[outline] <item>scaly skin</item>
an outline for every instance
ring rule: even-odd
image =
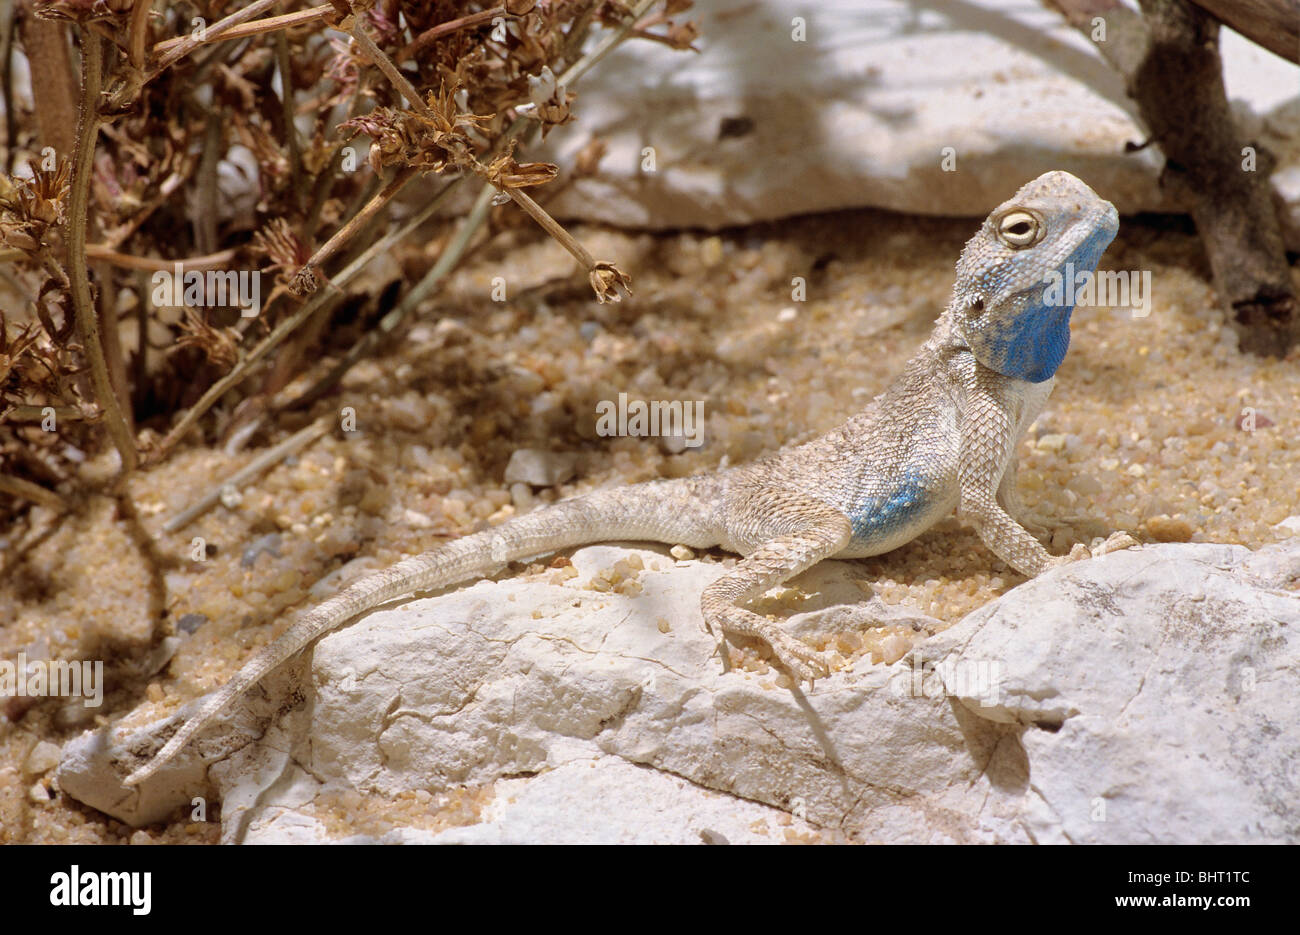
[[[124,780],[131,786],[149,777],[245,690],[329,631],[390,600],[486,576],[511,562],[601,540],[650,540],[701,547],[720,546],[745,557],[734,569],[704,589],[700,603],[706,625],[723,633],[755,635],[766,641],[783,664],[804,680],[829,674],[828,660],[774,624],[746,609],[743,604],[827,557],[864,557],[887,552],[913,539],[956,509],[994,553],[1024,575],[1035,576],[1055,563],[1088,556],[1084,546],[1057,560],[1015,519],[1015,453],[1020,437],[1044,406],[1068,344],[1071,306],[1050,304],[1046,276],[1092,271],[1119,227],[1115,209],[1076,177],[1055,171],[1031,181],[990,215],[962,252],[952,295],[930,338],[883,395],[859,415],[817,439],[756,462],[713,474],[615,488],[568,500],[412,557],[364,579],[312,610],[248,662],[226,685],[209,695],[157,753]]]

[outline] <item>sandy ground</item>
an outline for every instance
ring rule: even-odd
[[[102,707],[88,710],[79,701],[12,699],[0,708],[0,842],[215,842],[218,826],[178,812],[169,823],[135,831],[72,801],[59,792],[41,740],[56,744],[151,700],[160,714],[214,687],[303,608],[367,571],[553,499],[608,484],[692,473],[746,460],[833,426],[873,398],[925,338],[953,280],[953,263],[976,222],[914,219],[860,210],[723,233],[644,235],[575,229],[596,256],[614,259],[634,277],[635,297],[616,305],[598,306],[566,253],[529,230],[511,235],[480,252],[398,344],[353,369],[337,393],[308,412],[284,417],[250,449],[230,456],[218,446],[181,448],[169,462],[130,481],[128,504],[100,497],[63,519],[38,506],[16,527],[0,532],[0,657],[104,659],[109,685]],[[1300,358],[1269,362],[1242,356],[1214,303],[1198,242],[1178,225],[1128,218],[1103,267],[1151,271],[1155,300],[1149,318],[1116,308],[1080,308],[1074,315],[1074,340],[1051,401],[1021,449],[1021,498],[1048,524],[1053,552],[1122,529],[1145,541],[1186,539],[1260,546],[1292,532],[1278,524],[1300,513]],[[878,594],[950,623],[1023,581],[953,519],[901,550],[857,563]],[[239,504],[219,505],[174,535],[160,532],[164,521],[261,450],[321,415],[354,408],[358,432],[327,436],[245,487]],[[704,446],[676,453],[656,439],[598,437],[594,405],[623,391],[635,399],[704,400],[707,425]],[[576,454],[576,477],[555,489],[509,488],[502,475],[513,450],[527,447]],[[807,279],[807,301],[792,301],[792,278]],[[493,278],[504,277],[507,301],[492,301]],[[106,471],[107,456],[85,466],[89,475]]]

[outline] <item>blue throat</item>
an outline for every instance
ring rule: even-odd
[[[1013,321],[991,331],[986,352],[990,366],[1001,374],[1035,383],[1040,383],[1052,378],[1068,351],[1070,335],[1069,322],[1073,306],[1047,305],[1040,298]]]
[[[1009,321],[999,323],[979,333],[979,359],[992,369],[1007,376],[1038,384],[1051,379],[1067,354],[1070,338],[1070,318],[1075,304],[1073,300],[1075,292],[1082,284],[1067,281],[1082,271],[1094,275],[1097,263],[1114,236],[1114,230],[1100,228],[1084,240],[1058,269],[1061,281],[1055,286],[1046,283],[1021,314]]]

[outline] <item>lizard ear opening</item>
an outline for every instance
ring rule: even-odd
[[[985,309],[985,305],[983,296],[979,294],[972,294],[967,299],[967,307],[966,309],[968,316],[972,318],[977,317],[983,313]]]

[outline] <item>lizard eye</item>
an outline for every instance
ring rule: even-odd
[[[1037,217],[1025,210],[1012,210],[999,221],[998,234],[1007,245],[1017,249],[1030,246],[1041,240],[1045,230]]]

